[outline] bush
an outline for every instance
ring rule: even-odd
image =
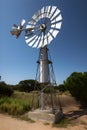
[[[79,102],[83,105],[87,105],[87,72],[82,73],[80,72],[75,72],[71,74],[66,80],[64,84],[67,90],[69,90],[72,96],[74,97],[79,101],[81,101]]]
[[[63,93],[64,92],[66,91],[65,85],[63,84],[61,84],[58,86],[58,90]]]
[[[35,80],[31,79],[32,80],[23,80],[18,83],[18,84],[13,86],[13,89],[21,92],[29,92],[37,90],[40,90],[41,88],[40,84]]]
[[[5,96],[11,96],[13,93],[13,89],[8,85],[3,82],[0,82],[0,97]]]
[[[9,98],[5,97],[3,98],[1,98],[0,101],[0,112],[5,112],[11,115],[19,115],[23,114],[28,111],[30,110],[30,106],[28,102],[22,100]]]

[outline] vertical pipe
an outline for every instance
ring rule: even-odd
[[[39,82],[42,83],[49,83],[50,82],[49,71],[49,65],[48,54],[48,50],[46,46],[40,49],[40,57],[39,61],[40,65],[40,77]]]

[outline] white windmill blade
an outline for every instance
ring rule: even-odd
[[[41,14],[41,10],[38,10],[37,13],[37,20],[40,20],[42,18]]]
[[[34,37],[28,38],[28,36],[24,37],[26,38],[25,41],[26,39],[26,43],[28,43],[33,40],[36,36],[37,35],[32,36]]]
[[[35,21],[36,15],[35,13],[32,17],[33,21],[34,19]]]
[[[51,24],[62,20],[62,18],[61,13],[60,15],[56,17],[56,18],[51,20]]]
[[[47,6],[48,10],[47,13],[47,17],[50,18],[50,14],[49,16],[51,10],[51,6]]]
[[[35,22],[33,19],[27,23],[30,25],[35,25],[36,24],[36,20]]]
[[[52,6],[50,12],[49,18],[51,19],[51,18],[54,14],[55,10],[56,12],[57,7],[56,6]]]
[[[50,13],[51,9],[51,6],[46,6],[47,8],[47,13]]]
[[[37,37],[37,39],[35,43],[32,47],[35,48],[38,46],[39,42],[41,37]]]
[[[41,37],[40,36],[39,41],[37,47],[38,48],[40,48],[42,43],[41,41]]]
[[[44,17],[48,17],[47,14],[48,10],[48,6],[47,5],[44,9]]]
[[[43,44],[44,38],[43,33],[42,33],[39,43],[39,44],[37,48],[43,47],[43,46],[44,42]]]
[[[25,19],[22,19],[21,24],[22,27],[25,23],[26,22]]]
[[[27,24],[26,29],[32,29],[32,30],[36,27],[33,25],[28,25]]]
[[[44,15],[44,6],[41,10],[42,19],[44,17],[43,13]]]
[[[48,13],[48,6],[45,7],[45,12]]]
[[[41,42],[42,33],[40,32],[35,33],[38,34],[35,42],[32,47],[34,47],[32,48],[38,47],[40,40]]]
[[[41,10],[38,10],[37,14],[38,13],[37,15],[40,16],[41,12]]]
[[[53,35],[53,38],[55,38],[59,32],[59,30],[50,29],[49,33],[50,33],[52,37]]]
[[[51,28],[58,29],[60,29],[62,24],[62,20],[61,22],[62,18],[60,14],[58,19],[57,17],[57,21],[56,18],[54,22],[54,19],[51,23]]]
[[[48,17],[47,14],[47,8],[46,7],[48,6],[44,7],[43,7],[41,11],[42,13],[42,18],[44,18]]]
[[[61,27],[62,22],[58,22],[58,23],[55,24],[54,22],[51,26],[51,28],[53,28],[60,29]]]
[[[52,6],[51,9],[50,14],[53,14],[54,12],[57,8],[56,6]]]
[[[49,18],[49,15],[51,10],[51,6],[47,6],[41,9],[41,13],[44,15],[41,16]]]
[[[38,39],[39,36],[41,36],[41,33],[37,31],[36,35],[34,32],[32,35],[31,34],[29,39],[27,35],[26,39],[27,41],[25,42],[29,42],[27,43],[31,46],[30,42],[34,42],[33,41],[36,37]],[[33,45],[33,44],[32,43],[32,45]]]
[[[44,46],[48,44],[48,39],[46,35],[44,37]]]
[[[33,47],[34,43],[37,41],[38,37],[39,36],[35,36],[30,43],[29,41],[28,44],[28,45]]]
[[[32,19],[36,22],[38,22],[39,18],[40,11],[37,11],[32,17]]]
[[[49,32],[47,36],[48,40],[48,44],[50,44],[53,39],[52,35],[51,35]]]
[[[55,29],[53,28],[56,28],[56,24],[52,24],[51,27],[51,28]]]
[[[51,20],[55,18],[60,12],[59,8],[58,10],[57,8],[54,14],[51,18]]]
[[[37,48],[43,47],[42,46],[42,40],[40,38],[39,44]]]
[[[56,23],[56,26],[59,30],[61,27],[62,22],[58,22],[60,23]]]
[[[56,38],[57,34],[58,36],[59,30],[55,30],[53,33],[54,38]]]

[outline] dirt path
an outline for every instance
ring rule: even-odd
[[[87,123],[87,115],[83,117],[83,118],[83,119],[80,120],[86,121],[85,123],[79,124],[74,126],[69,126],[66,128],[60,128],[52,127],[52,125],[47,125],[40,122],[30,123],[26,121],[21,120],[14,118],[11,117],[11,116],[0,114],[0,130],[87,130],[87,125],[86,122]],[[82,118],[82,117],[79,117],[81,118]]]

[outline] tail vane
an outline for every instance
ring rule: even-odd
[[[19,26],[18,26],[15,24],[13,24],[12,29],[10,32],[11,34],[16,36],[16,38],[18,38],[23,30],[23,27],[26,21],[23,19],[22,20]]]

